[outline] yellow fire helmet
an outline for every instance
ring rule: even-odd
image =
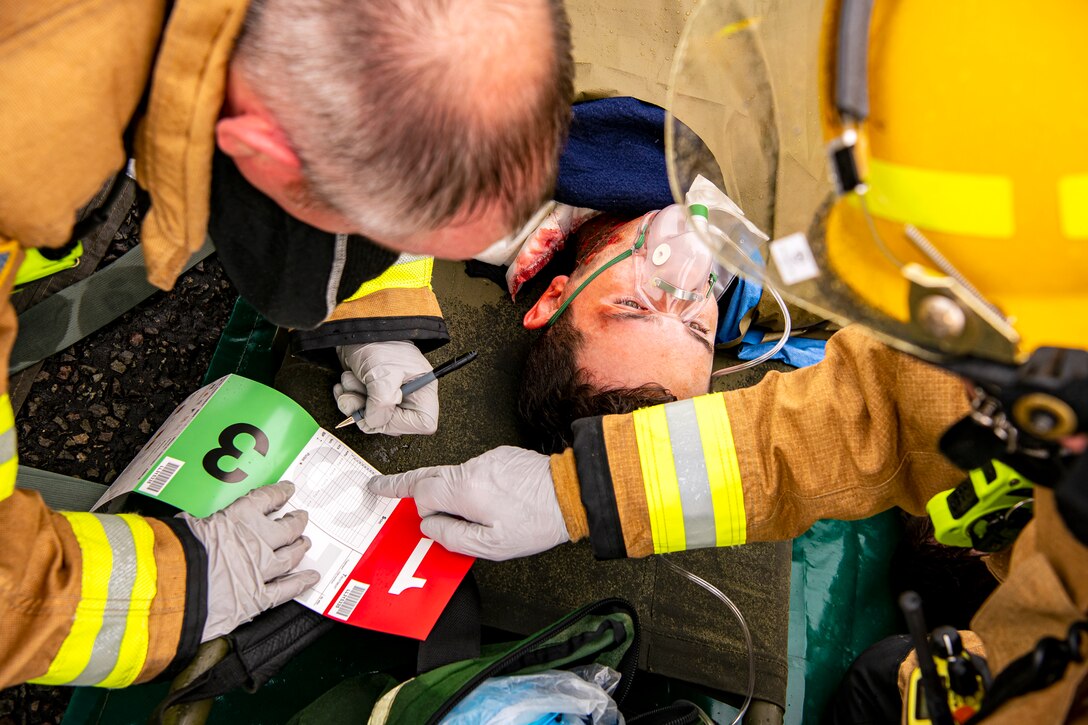
[[[728,241],[729,219],[710,219],[720,233],[707,238],[722,261],[737,272],[773,285],[794,302],[835,320],[861,322],[887,342],[933,361],[968,356],[1005,364],[1020,364],[1039,347],[1088,348],[1088,84],[1083,76],[1088,67],[1088,2],[1069,0],[1029,4],[1009,0],[857,0],[766,3],[743,0],[706,0],[693,12],[676,53],[670,84],[666,133],[669,179],[679,200],[698,176],[714,179],[771,238],[761,259],[750,258]],[[691,142],[692,130],[706,145]]]

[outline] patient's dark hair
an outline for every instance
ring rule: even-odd
[[[562,451],[573,443],[572,423],[579,418],[630,412],[644,407],[675,401],[676,397],[660,384],[648,384],[634,388],[602,388],[594,384],[577,365],[577,354],[584,340],[584,334],[574,327],[569,314],[561,317],[535,341],[531,348],[524,368],[518,404],[518,411],[537,447],[547,453]]]

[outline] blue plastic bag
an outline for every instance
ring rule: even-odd
[[[547,670],[539,673],[490,678],[478,687],[443,718],[442,725],[580,725],[584,723],[595,725],[623,725],[624,721],[615,703],[602,686],[613,690],[619,674],[600,666],[612,675],[596,671],[588,675],[593,681],[587,681],[571,671]]]

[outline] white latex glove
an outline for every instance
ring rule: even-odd
[[[413,497],[422,520],[421,532],[452,551],[498,561],[539,553],[571,540],[555,493],[548,456],[515,447],[502,446],[459,465],[422,468],[400,474],[374,477],[368,483],[369,490],[376,495],[400,498]]]
[[[261,612],[295,598],[319,581],[319,573],[312,570],[293,572],[310,546],[309,538],[301,536],[309,518],[305,511],[293,511],[278,519],[272,517],[289,499],[296,489],[291,482],[282,482],[253,490],[224,509],[206,518],[197,518],[185,513],[179,514],[206,550],[208,562],[208,614],[201,642],[229,633]]]
[[[413,343],[396,341],[343,346],[336,349],[344,369],[340,383],[334,386],[333,391],[339,410],[349,416],[359,410],[365,410],[363,418],[356,425],[365,433],[381,433],[393,436],[407,434],[432,434],[437,430],[439,413],[438,382],[433,381],[402,399],[399,387],[409,380],[432,371],[432,366]]]

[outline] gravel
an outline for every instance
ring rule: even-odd
[[[46,361],[16,417],[20,463],[105,484],[112,482],[182,399],[200,385],[237,294],[212,255],[181,277],[171,293],[158,293],[101,330]],[[59,723],[71,694],[68,688],[21,685],[0,691],[0,725]],[[99,267],[115,260],[138,242],[139,213],[132,210]]]

